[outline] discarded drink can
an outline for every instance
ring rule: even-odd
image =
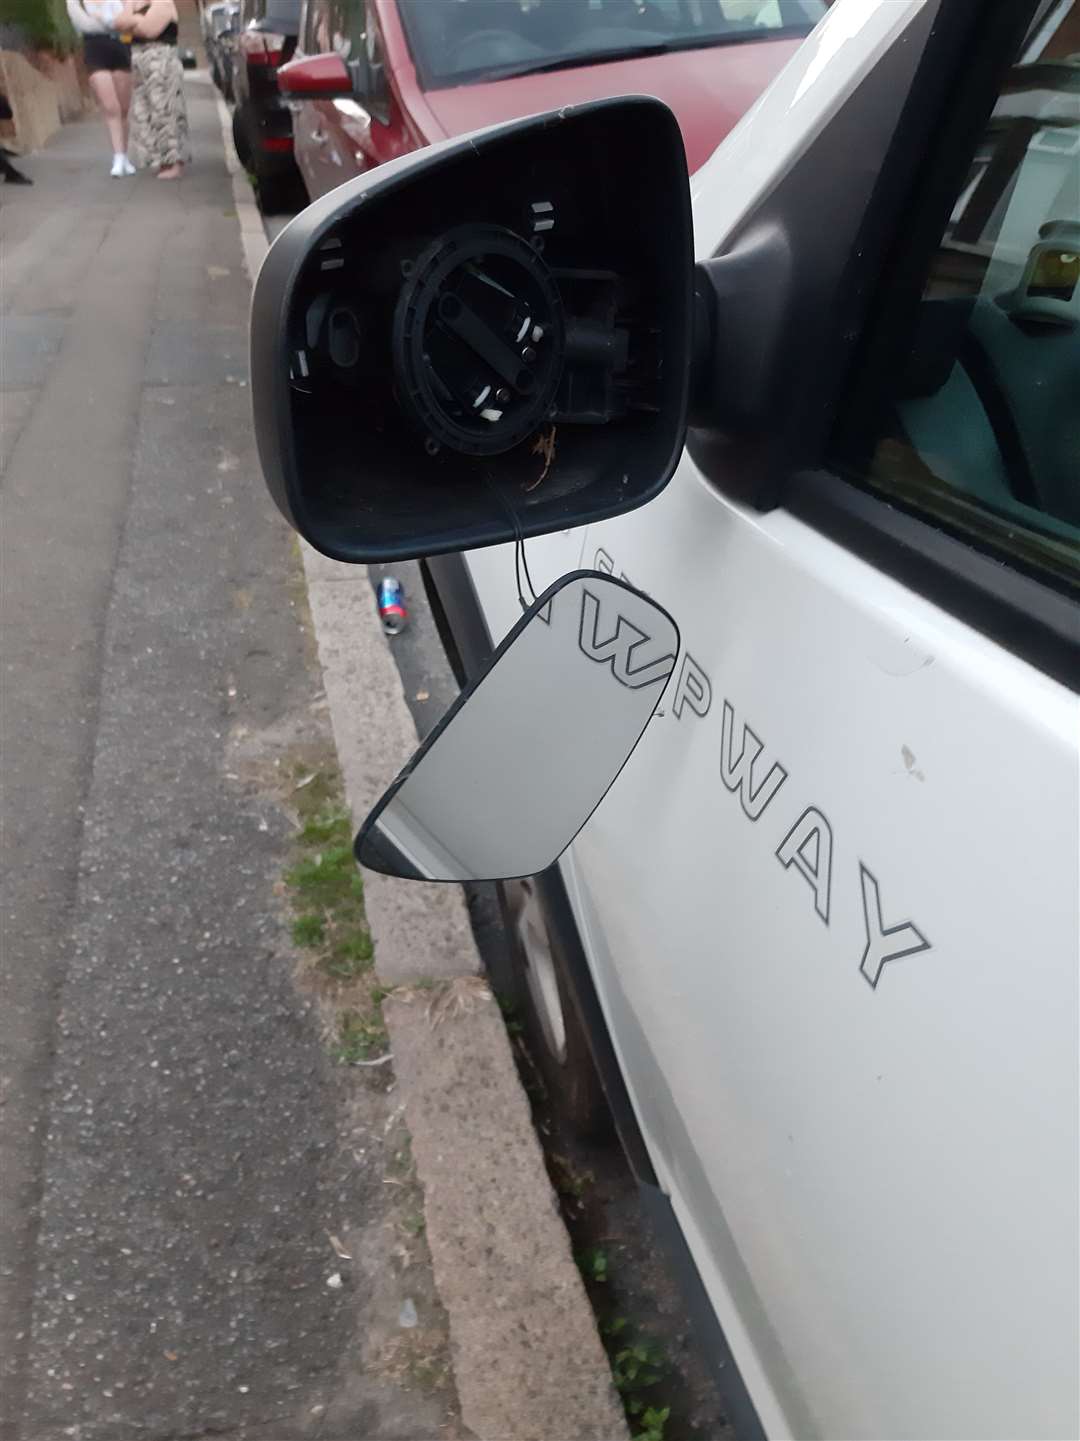
[[[408,613],[404,603],[403,587],[398,579],[389,576],[383,578],[378,585],[377,596],[378,611],[386,634],[395,635],[401,632],[408,623]]]

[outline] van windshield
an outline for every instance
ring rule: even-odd
[[[398,0],[418,75],[427,89],[668,52],[751,40],[805,35],[826,12],[825,0]]]

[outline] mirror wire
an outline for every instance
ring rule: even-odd
[[[483,478],[485,484],[495,497],[509,518],[514,531],[515,541],[514,561],[515,565],[515,581],[518,601],[523,611],[528,610],[530,605],[536,602],[538,597],[532,582],[525,550],[525,542],[518,516],[515,509],[506,498],[495,486],[488,475],[484,474]],[[531,602],[527,601],[523,591],[522,572],[532,598]]]
[[[536,602],[538,597],[532,582],[529,570],[524,539],[519,535],[515,541],[515,574],[519,600],[523,609],[528,609],[528,605]],[[527,603],[522,595],[521,574],[523,570],[525,580],[532,598],[531,602]]]
[[[522,591],[522,579],[520,558],[522,546],[520,537],[516,537],[514,549],[515,573],[515,580],[518,599],[522,611],[527,610],[528,606]]]

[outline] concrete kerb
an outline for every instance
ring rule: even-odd
[[[550,1184],[501,1018],[483,979],[460,889],[403,882],[366,872],[365,893],[380,980],[397,991],[383,1007],[424,1204],[435,1282],[448,1315],[455,1380],[464,1423],[482,1441],[619,1441],[629,1433]],[[347,800],[354,819],[360,821],[414,749],[418,738],[377,613],[366,567],[340,565],[301,545],[310,607]],[[218,106],[249,278],[254,279],[267,247],[261,219],[233,147],[228,112],[219,99]],[[433,992],[415,986],[430,979],[449,983]]]
[[[395,663],[383,636],[366,567],[336,564],[303,544],[302,548],[311,610],[346,794],[354,820],[361,821],[417,746],[417,734],[403,694]],[[369,872],[365,874],[365,903],[375,946],[377,970],[383,983],[390,987],[478,974],[480,966],[462,893],[457,887],[416,884]]]

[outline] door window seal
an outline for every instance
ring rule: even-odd
[[[792,514],[1075,692],[1080,690],[1080,608],[1074,598],[980,550],[877,493],[863,490],[830,470],[803,471],[792,478],[784,504]]]

